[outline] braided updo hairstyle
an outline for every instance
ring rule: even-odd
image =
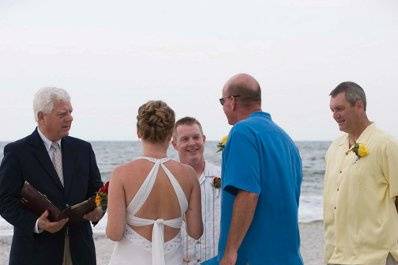
[[[158,100],[156,101],[149,101],[141,106],[140,106],[138,110],[137,121],[137,131],[140,138],[149,142],[154,143],[163,143],[166,139],[172,135],[172,133],[175,121],[175,114],[173,110],[163,101]]]

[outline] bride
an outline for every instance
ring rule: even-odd
[[[135,264],[140,265],[181,265],[183,252],[181,242],[180,228],[184,218],[187,226],[187,233],[196,240],[202,235],[203,227],[201,216],[200,193],[200,187],[195,172],[191,167],[167,158],[167,151],[172,134],[175,120],[174,111],[165,103],[161,101],[150,101],[139,107],[137,119],[137,136],[142,140],[143,156],[118,167],[114,171],[110,181],[108,200],[108,217],[106,233],[109,238],[117,243],[110,260],[111,265]]]

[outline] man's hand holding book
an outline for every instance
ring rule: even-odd
[[[62,219],[58,221],[52,222],[48,219],[49,211],[47,210],[45,210],[43,214],[38,218],[37,223],[37,227],[39,232],[44,231],[46,231],[50,233],[55,233],[62,229],[64,226],[69,220],[68,218]]]
[[[84,220],[89,220],[95,225],[102,217],[106,209],[107,203],[108,181],[103,185],[95,195],[83,202],[68,207],[61,211],[43,194],[36,190],[32,185],[27,182],[25,182],[21,191],[21,203],[29,210],[39,216],[37,224],[37,228],[41,231],[45,230],[51,233],[54,233],[62,229],[67,222],[76,222]]]

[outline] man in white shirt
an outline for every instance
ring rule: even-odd
[[[217,255],[218,242],[219,238],[220,208],[220,187],[219,183],[220,171],[220,167],[212,164],[204,159],[204,146],[206,138],[203,133],[201,124],[195,118],[189,117],[185,117],[178,120],[175,124],[173,135],[172,143],[179,156],[180,162],[187,164],[193,167],[196,172],[201,188],[202,215],[204,227],[204,232],[202,236],[199,240],[195,240],[186,235],[185,226],[182,227],[182,235],[184,251],[184,264],[198,264]]]

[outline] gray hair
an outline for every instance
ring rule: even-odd
[[[63,89],[55,87],[43,87],[36,92],[34,96],[33,103],[33,107],[34,115],[36,122],[37,122],[39,118],[38,116],[39,112],[42,112],[47,114],[51,112],[52,111],[54,107],[54,103],[58,101],[70,102],[70,97],[68,93]]]
[[[357,101],[362,101],[364,105],[364,109],[366,112],[366,105],[367,105],[365,92],[364,91],[361,86],[360,86],[354,82],[348,81],[339,84],[336,88],[331,91],[329,95],[332,97],[334,97],[343,92],[345,92],[345,99],[352,105],[350,106],[354,106]]]

